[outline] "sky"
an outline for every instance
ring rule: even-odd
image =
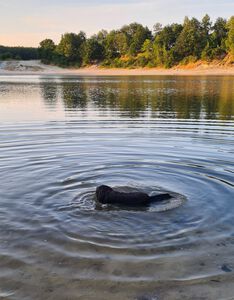
[[[213,21],[218,17],[230,18],[234,13],[234,0],[118,0],[18,0],[0,0],[0,45],[17,46],[38,46],[39,42],[46,38],[51,38],[57,43],[60,38],[62,33],[85,31],[88,37],[102,29],[110,30],[119,28],[126,24],[133,22],[138,22],[152,29],[154,24],[158,22],[165,25],[175,22],[182,23],[185,16],[201,19],[207,12]]]

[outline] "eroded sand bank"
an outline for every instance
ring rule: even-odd
[[[39,60],[31,60],[29,61],[4,61],[0,62],[0,75],[32,75],[36,74],[41,75],[73,75],[96,76],[117,76],[121,75],[124,76],[135,75],[139,76],[148,75],[183,75],[181,76],[190,75],[188,76],[197,75],[234,75],[234,66],[225,66],[202,64],[193,68],[183,67],[168,69],[152,68],[128,69],[106,68],[102,68],[97,66],[93,66],[89,67],[76,69],[70,68],[60,68],[60,67],[42,64]]]

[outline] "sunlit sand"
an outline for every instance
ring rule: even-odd
[[[103,68],[98,66],[94,66],[76,69],[74,68],[62,68],[55,66],[42,64],[39,60],[31,60],[27,61],[8,61],[0,62],[0,75],[5,75],[10,74],[15,75],[20,74],[24,75],[31,74],[41,74],[45,75],[54,74],[78,75],[93,76],[117,76],[121,75],[123,76],[136,75],[140,76],[147,75],[190,75],[188,76],[197,75],[234,75],[234,66],[223,66],[212,64],[196,64],[193,66],[185,66],[175,67],[170,69],[156,68],[142,68],[132,69],[110,68]]]

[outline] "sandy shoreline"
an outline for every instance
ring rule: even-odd
[[[147,76],[151,75],[172,76],[193,76],[197,75],[202,76],[206,76],[211,75],[216,76],[223,75],[230,76],[234,76],[234,66],[230,67],[213,65],[207,65],[203,64],[195,68],[176,68],[170,69],[150,68],[130,69],[106,68],[102,68],[95,66],[85,68],[75,69],[67,69],[43,64],[39,61],[35,60],[29,61],[4,61],[0,62],[0,75],[66,75],[89,76]]]

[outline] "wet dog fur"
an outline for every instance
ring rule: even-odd
[[[96,197],[98,201],[99,202],[103,204],[114,204],[125,205],[136,206],[143,205],[141,206],[148,205],[153,202],[161,201],[166,200],[172,198],[171,194],[166,193],[153,196],[149,196],[149,195],[143,192],[129,192],[129,193],[114,191],[111,187],[104,185],[102,185],[96,188]]]

